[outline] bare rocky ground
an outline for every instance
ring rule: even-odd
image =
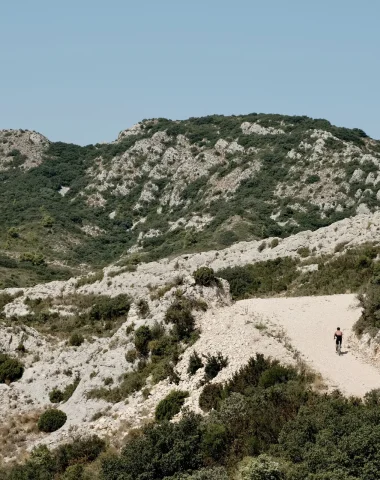
[[[363,396],[367,391],[380,386],[380,374],[377,368],[368,364],[356,351],[354,340],[347,344],[347,353],[340,358],[336,357],[332,338],[334,330],[339,323],[348,339],[353,324],[360,314],[353,295],[275,299],[255,299],[231,303],[227,284],[223,282],[223,288],[208,288],[196,286],[190,274],[199,266],[207,265],[215,269],[286,256],[297,256],[300,248],[308,248],[316,256],[331,253],[344,242],[346,247],[379,240],[380,224],[380,212],[370,215],[359,215],[314,232],[303,232],[280,241],[277,247],[270,248],[271,239],[266,241],[268,246],[260,252],[258,248],[262,242],[242,242],[222,251],[212,251],[139,265],[136,271],[117,274],[122,269],[114,266],[105,269],[103,280],[76,288],[77,279],[40,285],[23,290],[23,294],[4,307],[7,317],[21,316],[30,310],[24,302],[26,298],[64,298],[74,293],[116,296],[120,293],[129,293],[133,299],[145,298],[149,301],[150,316],[141,320],[133,303],[127,320],[110,338],[94,338],[78,347],[71,347],[63,340],[44,336],[35,330],[18,322],[0,325],[0,350],[14,354],[21,341],[26,349],[23,359],[26,368],[22,380],[8,385],[0,384],[0,413],[7,421],[3,435],[8,435],[11,441],[7,448],[0,449],[0,454],[8,460],[42,442],[54,446],[75,435],[93,433],[109,437],[117,445],[128,430],[152,420],[156,404],[173,389],[190,391],[185,406],[197,411],[203,371],[199,370],[192,378],[187,372],[188,361],[193,349],[202,354],[222,352],[230,361],[213,381],[217,382],[227,380],[254,354],[261,353],[291,365],[301,361],[321,375],[319,388],[338,389],[348,395]],[[184,352],[175,370],[181,380],[177,386],[166,380],[154,385],[147,385],[150,394],[145,399],[141,391],[131,395],[128,400],[114,404],[101,400],[87,399],[87,391],[104,385],[104,381],[110,377],[116,386],[122,375],[133,366],[125,359],[125,354],[132,346],[132,336],[125,330],[128,325],[161,323],[178,287],[174,286],[161,297],[152,300],[148,295],[156,288],[170,283],[178,275],[184,275],[181,291],[188,297],[204,299],[209,307],[206,313],[196,313],[197,326],[201,329],[200,339]],[[77,374],[80,378],[79,385],[70,399],[58,407],[68,415],[66,425],[52,434],[37,433],[34,420],[42,410],[52,406],[48,393],[55,387],[63,388],[72,382]]]

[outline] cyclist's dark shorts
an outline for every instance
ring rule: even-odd
[[[337,336],[336,339],[336,343],[337,345],[342,343],[342,336]]]

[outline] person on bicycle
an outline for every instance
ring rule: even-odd
[[[342,340],[343,334],[340,328],[341,327],[337,327],[336,331],[334,335],[334,339],[336,340],[336,351],[338,351],[338,347],[339,345],[341,349],[342,344]]]

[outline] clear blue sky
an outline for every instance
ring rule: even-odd
[[[376,0],[321,0],[317,1],[303,0],[132,0],[9,0],[0,4],[0,128],[20,128],[37,130],[52,139],[83,144],[114,140],[119,132],[144,118],[163,117],[178,119],[215,113],[234,114],[255,112],[299,114],[328,119],[336,125],[361,128],[374,138],[380,138],[380,2]]]

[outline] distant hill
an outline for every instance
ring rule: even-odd
[[[80,269],[96,269],[127,255],[133,256],[134,261],[145,261],[187,252],[222,248],[242,240],[252,240],[273,236],[284,237],[308,229],[314,230],[355,214],[378,210],[380,205],[380,142],[369,138],[362,130],[335,127],[326,120],[295,116],[251,114],[238,116],[224,116],[216,115],[179,121],[160,119],[145,120],[122,132],[114,143],[82,146],[58,142],[53,143],[36,132],[17,130],[0,130],[0,287],[23,286],[57,278],[67,278]]]

